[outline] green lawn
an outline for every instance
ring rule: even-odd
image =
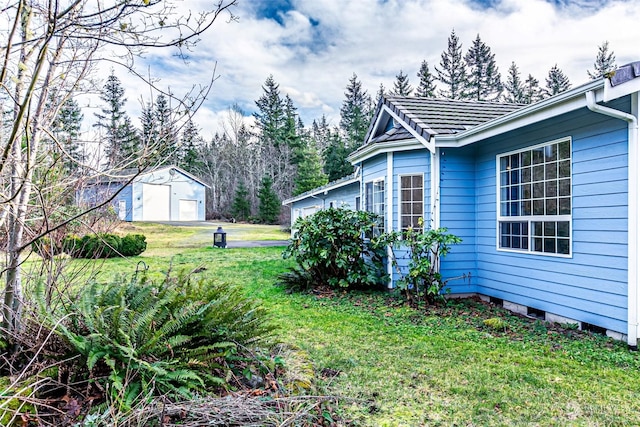
[[[456,302],[433,313],[418,313],[383,293],[338,294],[329,296],[288,295],[280,288],[273,286],[276,276],[291,263],[281,259],[282,248],[213,249],[193,238],[198,232],[184,228],[166,229],[144,225],[140,229],[147,234],[150,249],[140,257],[124,260],[108,260],[101,268],[104,274],[133,274],[137,261],[144,260],[154,272],[166,271],[170,262],[173,270],[205,267],[200,273],[242,286],[249,294],[261,299],[279,326],[278,339],[307,351],[313,360],[318,377],[318,393],[344,396],[340,407],[343,419],[362,425],[383,426],[458,425],[462,426],[515,425],[583,425],[587,426],[640,425],[640,356],[628,351],[625,344],[574,331],[548,327],[473,301]],[[496,331],[482,324],[484,318],[498,316],[506,322],[507,328]]]

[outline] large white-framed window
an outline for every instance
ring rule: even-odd
[[[378,221],[373,230],[373,234],[377,236],[385,232],[384,224],[385,226],[385,185],[384,178],[374,180],[365,183],[365,211],[372,212],[378,215]]]
[[[571,220],[572,204],[571,165],[571,138],[567,137],[524,149],[497,155],[497,249],[502,250],[524,252],[567,257],[571,256],[572,239]]]
[[[408,175],[399,175],[400,195],[400,226],[403,231],[411,228],[415,230],[420,229],[419,219],[424,217],[424,178],[423,174],[412,174]]]

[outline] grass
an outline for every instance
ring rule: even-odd
[[[280,327],[278,339],[309,353],[318,374],[319,392],[344,396],[340,408],[342,418],[358,425],[382,426],[461,425],[475,426],[546,425],[640,425],[640,357],[626,349],[625,344],[597,336],[521,318],[495,307],[474,300],[456,301],[427,313],[408,308],[390,294],[367,293],[316,295],[287,295],[282,288],[273,286],[278,274],[285,271],[290,262],[281,258],[282,247],[219,250],[201,246],[197,237],[200,232],[189,227],[170,227],[133,224],[147,235],[150,249],[141,256],[127,260],[107,260],[102,266],[103,274],[133,274],[138,261],[143,260],[154,270],[166,271],[170,261],[174,270],[204,268],[197,274],[214,276],[243,287],[247,293],[261,299]],[[492,327],[483,320],[499,318],[498,327]],[[253,236],[264,232],[245,231],[238,235]]]

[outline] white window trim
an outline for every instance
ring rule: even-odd
[[[413,173],[405,173],[397,175],[397,198],[398,202],[397,213],[397,231],[402,231],[402,186],[401,182],[403,177],[410,176],[421,176],[422,186],[422,209],[423,213],[422,214],[423,223],[422,232],[427,226],[425,216],[426,211],[425,206],[425,185],[424,172],[417,172]]]
[[[496,251],[525,255],[530,255],[560,258],[573,258],[573,194],[573,143],[571,135],[535,145],[525,147],[507,152],[497,154],[495,160],[495,165],[496,173],[495,177],[496,187],[496,220],[495,224],[496,242]],[[525,151],[560,143],[565,141],[569,141],[571,149],[570,156],[570,165],[571,191],[570,197],[571,201],[571,214],[549,216],[545,215],[511,216],[507,217],[501,216],[500,195],[501,197],[500,178],[500,158]],[[527,250],[507,248],[500,247],[500,222],[529,222],[541,222],[547,221],[552,222],[560,222],[565,221],[569,222],[569,254],[563,254],[533,251],[532,248],[532,234],[530,229],[528,237],[529,241]]]
[[[385,176],[382,177],[378,177],[365,181],[363,187],[363,197],[361,200],[361,208],[363,211],[372,212],[367,210],[367,205],[368,201],[367,199],[366,188],[367,184],[372,183],[372,185],[381,182],[384,184],[384,195],[388,191]],[[383,223],[381,229],[382,233],[387,231],[386,226],[388,219],[387,211],[388,207],[386,206],[388,202],[387,200],[383,195],[383,200],[385,205],[382,213],[383,215]],[[362,200],[364,200],[364,205],[362,201]],[[372,209],[373,207],[373,201],[372,203]]]

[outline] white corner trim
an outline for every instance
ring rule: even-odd
[[[628,247],[628,269],[627,334],[627,342],[629,346],[636,347],[638,343],[639,327],[638,312],[640,308],[639,276],[638,265],[640,261],[639,245],[640,239],[640,224],[638,220],[639,206],[638,191],[640,187],[638,167],[640,160],[640,153],[638,129],[638,92],[633,93],[631,97],[632,109],[632,114],[597,104],[595,95],[593,91],[588,91],[585,95],[588,109],[594,112],[628,122]]]
[[[386,191],[385,212],[385,231],[390,233],[393,229],[393,192],[394,188],[393,183],[393,152],[389,152],[387,155],[387,163],[385,191]],[[389,276],[388,288],[393,289],[393,266],[391,261],[392,255],[393,257],[392,250],[388,245],[387,250],[387,273]]]

